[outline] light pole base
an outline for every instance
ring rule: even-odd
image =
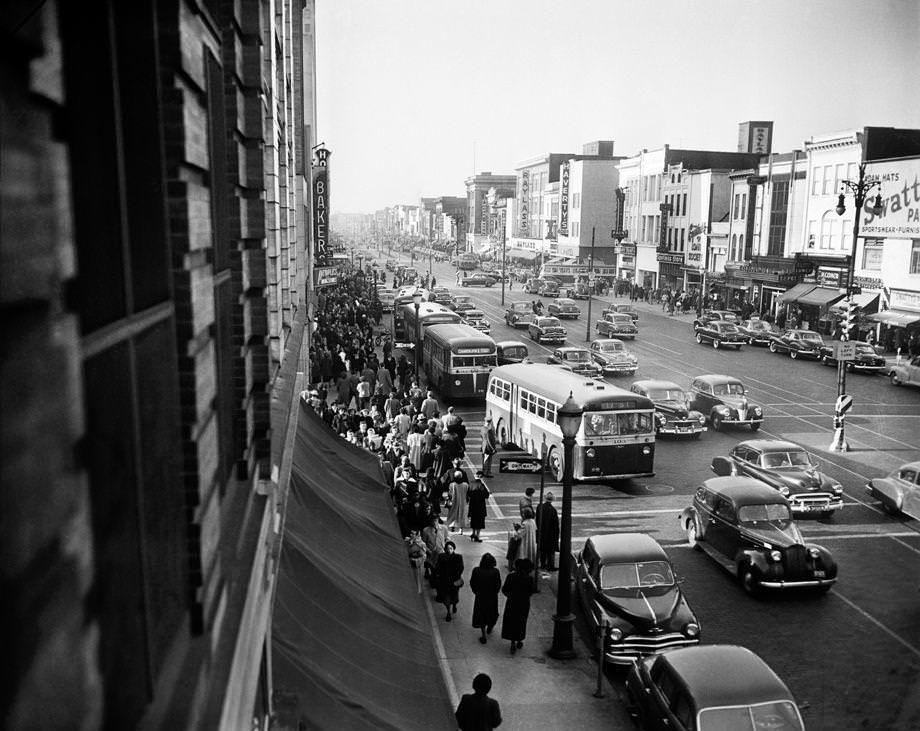
[[[842,452],[846,452],[850,451],[849,445],[845,438],[843,428],[837,427],[834,431],[834,435],[833,440],[829,447],[829,451]]]
[[[562,616],[553,615],[554,624],[553,643],[548,653],[549,656],[555,659],[565,660],[577,658],[577,654],[574,649],[573,644],[573,632],[574,614],[570,614]]]

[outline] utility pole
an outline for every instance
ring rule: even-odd
[[[590,341],[591,319],[592,302],[593,296],[594,272],[594,258],[595,236],[595,226],[592,226],[591,244],[589,264],[588,283],[588,307],[586,327],[586,342]]]

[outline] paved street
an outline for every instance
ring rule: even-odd
[[[836,370],[813,362],[797,361],[749,345],[736,352],[698,345],[692,337],[691,316],[668,316],[657,306],[640,304],[639,337],[628,346],[640,356],[639,368],[634,378],[607,379],[623,386],[639,378],[666,378],[686,386],[692,375],[722,373],[739,377],[749,389],[749,400],[764,406],[765,420],[759,436],[788,439],[804,445],[845,488],[845,508],[828,521],[799,521],[806,539],[826,545],[841,566],[838,584],[824,597],[785,595],[756,600],[748,598],[732,578],[702,553],[688,549],[677,516],[700,481],[712,476],[709,466],[712,456],[725,453],[738,441],[751,437],[749,430],[704,433],[700,441],[658,440],[655,478],[614,485],[576,485],[573,503],[573,546],[578,547],[588,535],[616,531],[645,531],[664,545],[684,581],[683,588],[702,622],[704,643],[740,643],[759,653],[789,684],[804,707],[809,728],[918,728],[920,722],[920,528],[915,521],[887,517],[863,493],[866,481],[920,456],[920,391],[894,388],[881,376],[848,374],[848,389],[855,401],[846,429],[851,451],[845,454],[830,453]],[[535,359],[542,360],[552,349],[532,342],[524,330],[513,331],[503,323],[500,286],[461,290],[472,295],[491,320],[493,338],[525,341]],[[485,537],[501,552],[521,493],[496,491]],[[566,322],[570,345],[584,344],[587,303],[582,301],[582,318]],[[470,403],[458,407],[475,434],[484,415],[482,405]],[[433,273],[456,293],[453,268],[434,263]],[[515,283],[505,302],[534,300]],[[613,297],[593,300],[592,322]],[[622,678],[616,672],[609,675],[614,693],[619,690]],[[478,460],[475,442],[468,450]],[[562,487],[548,483],[559,495]]]

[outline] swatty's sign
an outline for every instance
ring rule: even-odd
[[[868,163],[866,167],[866,180],[881,184],[868,192],[860,217],[859,235],[865,237],[890,238],[920,238],[920,157],[902,160]],[[881,197],[881,211],[877,216],[868,210],[874,206],[876,193]]]

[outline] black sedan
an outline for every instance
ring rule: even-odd
[[[641,380],[633,383],[629,390],[649,398],[654,402],[656,416],[656,435],[689,436],[697,440],[703,431],[706,431],[706,418],[704,414],[690,408],[690,396],[675,383],[662,380]]]
[[[768,346],[771,340],[773,330],[770,324],[763,320],[754,318],[737,323],[738,330],[747,337],[747,344]]]
[[[819,359],[825,344],[820,334],[811,330],[789,329],[780,334],[775,334],[771,337],[768,348],[772,353],[788,353],[790,358],[807,357],[815,359]]]
[[[737,578],[745,591],[753,596],[765,589],[811,588],[825,591],[831,588],[837,577],[837,565],[830,553],[823,547],[806,543],[792,516],[788,501],[779,492],[758,480],[739,476],[708,478],[695,492],[692,504],[682,512],[679,518],[690,547],[700,549]]]
[[[652,537],[641,533],[618,533],[590,536],[576,558],[575,580],[580,602],[593,632],[605,631],[604,650],[606,661],[617,664],[629,664],[642,657],[668,649],[698,645],[700,638],[700,625],[681,591],[675,573],[666,553]]]
[[[714,431],[719,431],[726,425],[749,426],[752,432],[758,430],[763,423],[763,411],[761,406],[748,400],[747,390],[740,380],[731,376],[716,374],[706,374],[692,379],[690,389],[691,397],[690,408],[699,411],[707,417]]]
[[[527,326],[534,317],[531,302],[514,302],[509,305],[504,314],[504,320],[508,326],[516,328],[522,328]]]
[[[556,348],[547,359],[547,363],[560,366],[564,369],[576,374],[594,378],[602,375],[601,366],[595,363],[590,351],[586,348],[569,346]]]
[[[529,354],[528,348],[524,343],[514,340],[506,340],[496,342],[497,361],[498,365],[506,365],[519,363],[527,361]]]
[[[574,300],[569,298],[561,297],[547,304],[547,313],[562,319],[566,318],[571,319],[578,319],[581,313],[580,309]]]
[[[737,325],[738,319],[734,312],[727,310],[704,310],[701,316],[695,319],[693,323],[694,330],[708,325],[714,322],[728,322]]]
[[[874,347],[868,343],[856,341],[852,343],[855,347],[855,358],[845,361],[847,371],[856,371],[870,373],[888,372],[887,360],[878,354]],[[820,358],[822,363],[826,365],[837,365],[833,344],[826,344],[821,349]]]
[[[719,349],[724,346],[733,347],[740,351],[743,344],[747,342],[746,336],[740,332],[735,324],[725,321],[713,321],[708,324],[699,326],[696,330],[695,338],[697,343],[702,344],[707,342],[712,344],[713,349]]]
[[[491,287],[498,281],[493,277],[489,275],[481,273],[475,273],[461,278],[461,286],[466,287],[474,286]]]
[[[530,337],[538,343],[564,343],[567,336],[567,332],[558,318],[554,317],[537,316],[528,324],[528,333]]]

